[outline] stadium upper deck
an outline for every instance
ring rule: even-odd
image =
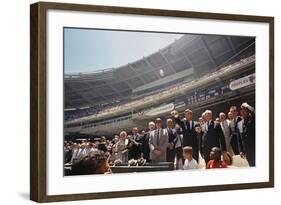
[[[193,91],[207,88],[212,85],[216,82],[222,82],[230,79],[236,75],[240,75],[250,70],[249,74],[254,72],[255,55],[252,56],[242,59],[232,64],[225,66],[218,70],[214,72],[205,75],[192,81],[184,83],[177,84],[162,91],[136,100],[132,100],[125,103],[108,108],[102,110],[102,112],[85,117],[82,117],[65,123],[66,127],[78,125],[83,122],[85,125],[85,122],[96,121],[108,118],[112,118],[120,116],[120,115],[132,112],[132,111],[144,109],[144,108],[153,106],[155,103],[158,104],[164,103],[170,100],[175,99],[179,96],[181,96],[185,93],[189,93]]]
[[[75,109],[85,107],[89,107],[93,108],[89,115],[99,112],[101,110],[109,109],[113,106],[126,102],[131,101],[132,98],[136,99],[144,94],[151,94],[175,85],[197,79],[208,73],[213,72],[218,69],[223,65],[235,62],[244,57],[254,54],[255,50],[254,38],[250,37],[203,35],[185,35],[173,43],[155,53],[154,53],[135,62],[116,68],[112,68],[93,73],[78,73],[74,74],[66,73],[64,81],[65,95],[65,109]]]

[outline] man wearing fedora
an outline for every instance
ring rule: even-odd
[[[243,119],[242,130],[242,146],[239,147],[239,149],[241,157],[246,157],[247,160],[250,166],[255,166],[255,112],[254,108],[247,103],[246,102],[241,105],[241,115]]]
[[[156,129],[151,132],[149,142],[150,149],[150,153],[151,161],[155,163],[160,162],[167,162],[166,155],[168,144],[168,135],[167,130],[162,128],[162,120],[161,118],[157,118],[155,121],[155,123]]]

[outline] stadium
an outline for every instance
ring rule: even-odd
[[[187,108],[192,109],[196,121],[204,110],[211,109],[216,117],[222,111],[226,113],[231,105],[240,105],[243,101],[255,106],[255,37],[206,35],[193,35],[187,34],[165,47],[150,55],[143,57],[138,60],[116,68],[106,68],[95,72],[75,73],[64,73],[64,135],[66,140],[87,139],[94,139],[103,136],[111,138],[123,130],[130,132],[133,127],[137,127],[141,130],[146,130],[148,122],[160,117],[164,120],[171,117],[170,112],[175,109],[181,113]]]

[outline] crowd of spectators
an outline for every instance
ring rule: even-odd
[[[139,99],[122,102],[116,103],[116,102],[105,105],[98,106],[92,109],[92,111],[81,110],[77,110],[75,114],[71,112],[65,112],[65,119],[69,120],[78,118],[83,116],[84,117],[92,115],[93,116],[102,116],[114,112],[122,111],[126,109],[130,110],[144,105],[144,103],[148,104],[152,102],[156,99],[159,100],[168,98],[184,92],[197,84],[197,83],[210,80],[213,77],[226,72],[239,68],[243,65],[247,63],[251,62],[255,60],[255,55],[248,57],[234,63],[224,66],[215,72],[209,73],[201,77],[189,82],[178,84],[162,91],[143,97]]]
[[[100,112],[113,106],[115,106],[119,104],[120,103],[119,99],[117,102],[117,100],[115,101],[110,103],[98,104],[93,107],[85,108],[71,110],[65,110],[64,113],[64,117],[65,121],[69,121],[75,119],[84,117],[94,115]]]
[[[111,173],[110,166],[117,166],[120,164],[125,164],[129,165],[133,160],[137,160],[136,164],[141,164],[150,163],[155,164],[163,162],[169,162],[174,164],[175,169],[185,169],[183,170],[204,168],[208,169],[217,168],[226,168],[233,165],[234,157],[246,160],[249,166],[255,166],[255,112],[253,107],[244,102],[240,107],[235,106],[231,106],[227,113],[221,112],[217,118],[213,118],[213,114],[211,110],[206,110],[198,120],[193,120],[193,111],[187,108],[184,113],[184,117],[180,117],[179,113],[175,110],[171,112],[171,116],[166,120],[165,127],[162,119],[158,118],[154,121],[148,122],[148,130],[140,130],[136,127],[132,128],[131,132],[122,131],[117,135],[112,138],[104,136],[94,142],[89,142],[84,140],[79,143],[71,142],[65,142],[64,149],[65,164],[71,165],[73,174],[96,174]]]

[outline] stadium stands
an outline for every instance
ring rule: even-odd
[[[237,69],[243,69],[243,66],[250,64],[255,62],[255,56],[251,56],[241,60],[233,64],[224,67],[219,70],[201,77],[197,79],[190,82],[183,83],[179,83],[175,85],[162,90],[154,94],[149,95],[136,100],[132,100],[128,102],[122,103],[117,104],[113,103],[99,109],[94,109],[94,113],[87,110],[82,112],[86,113],[90,113],[89,117],[80,118],[80,120],[87,120],[95,117],[104,116],[111,114],[117,114],[115,112],[135,109],[140,106],[143,107],[148,104],[155,101],[155,99],[159,100],[172,97],[183,92],[186,92],[196,87],[200,86],[200,84],[205,84],[215,79],[224,75],[229,74]]]
[[[161,110],[160,114],[169,113],[172,107],[180,110],[188,105],[195,109],[203,109],[204,107],[222,103],[226,100],[236,99],[238,95],[254,96],[254,83],[251,82],[247,88],[242,91],[239,87],[234,93],[229,87],[231,82],[250,75],[254,79],[255,67],[255,42],[253,38],[246,37],[213,36],[191,35],[185,35],[170,45],[154,53],[135,62],[116,68],[112,68],[90,73],[69,73],[65,74],[64,84],[65,88],[65,108],[64,112],[65,128],[65,132],[69,134],[76,133],[100,135],[118,133],[121,128],[131,127],[135,125],[141,127],[145,126],[146,122],[154,117],[152,113],[157,113]]]
[[[65,109],[88,107],[94,107],[105,104],[109,102],[115,102],[131,100],[132,94],[136,95],[142,91],[149,90],[149,92],[155,92],[168,83],[173,78],[177,83],[184,82],[188,80],[193,80],[206,74],[214,71],[227,63],[231,63],[254,54],[255,46],[253,38],[249,37],[211,36],[213,35],[185,35],[173,43],[155,53],[154,53],[139,60],[117,68],[104,69],[97,72],[87,73],[65,73],[64,85],[65,87]],[[163,70],[163,75],[160,75],[160,70]],[[184,72],[188,70],[192,72]]]

